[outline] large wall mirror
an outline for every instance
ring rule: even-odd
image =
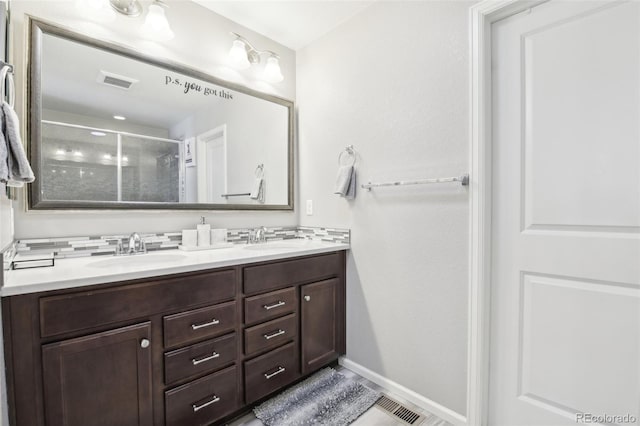
[[[124,48],[90,38],[34,19],[30,19],[28,138],[30,159],[37,178],[28,191],[31,209],[146,209],[214,209],[293,210],[293,102],[250,90],[174,63],[167,63]]]

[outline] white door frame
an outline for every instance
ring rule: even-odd
[[[470,179],[469,186],[471,201],[470,227],[471,231],[470,249],[468,353],[467,412],[466,424],[473,426],[487,425],[489,380],[491,260],[492,158],[492,145],[491,58],[492,24],[497,21],[526,10],[547,0],[484,0],[470,8],[470,34],[471,38],[470,55]]]
[[[207,190],[208,186],[203,184],[207,181],[207,170],[209,166],[206,153],[206,144],[213,140],[221,137],[223,139],[224,159],[224,192],[227,193],[227,136],[227,125],[223,124],[200,134],[196,136],[197,176],[197,189],[198,202],[203,202],[199,200],[202,196],[206,201],[208,199]]]

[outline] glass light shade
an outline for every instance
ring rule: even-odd
[[[156,3],[152,3],[148,8],[147,16],[146,16],[145,21],[141,28],[141,31],[145,37],[158,41],[167,41],[174,38],[174,34],[170,27],[169,23],[166,17],[164,8]]]
[[[249,62],[245,43],[240,40],[235,40],[229,52],[229,58],[232,65],[237,69],[246,69],[250,67],[250,62]]]
[[[267,60],[263,73],[263,79],[268,82],[273,83],[281,82],[284,78],[281,71],[278,58],[271,56]]]

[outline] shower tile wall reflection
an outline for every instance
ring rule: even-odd
[[[70,126],[63,123],[42,122],[42,170],[43,200],[93,201],[180,202],[184,167],[182,163],[181,142],[139,135],[128,135],[95,129]],[[118,162],[118,152],[120,152],[120,166]]]
[[[42,123],[42,162],[42,171],[43,199],[50,200],[97,201],[117,201],[117,135],[102,132],[92,135],[90,130]]]
[[[181,170],[180,157],[180,144],[176,142],[122,135],[122,201],[153,202],[181,202],[180,195]]]

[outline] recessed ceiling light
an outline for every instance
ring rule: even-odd
[[[112,159],[112,155],[107,153],[108,154],[105,154],[104,153],[103,158],[108,160]]]
[[[117,120],[126,120],[126,117],[125,117],[121,115],[113,115],[113,118]]]
[[[73,155],[77,157],[82,157],[83,155],[84,154],[80,151],[75,151],[74,150]]]
[[[65,151],[61,149],[57,149],[59,150],[56,150],[56,155],[65,155]]]
[[[97,131],[92,131],[91,134],[95,136],[100,136],[98,137],[106,136],[106,133]]]
[[[122,159],[122,161],[128,161],[128,157],[127,156],[123,156]]]

